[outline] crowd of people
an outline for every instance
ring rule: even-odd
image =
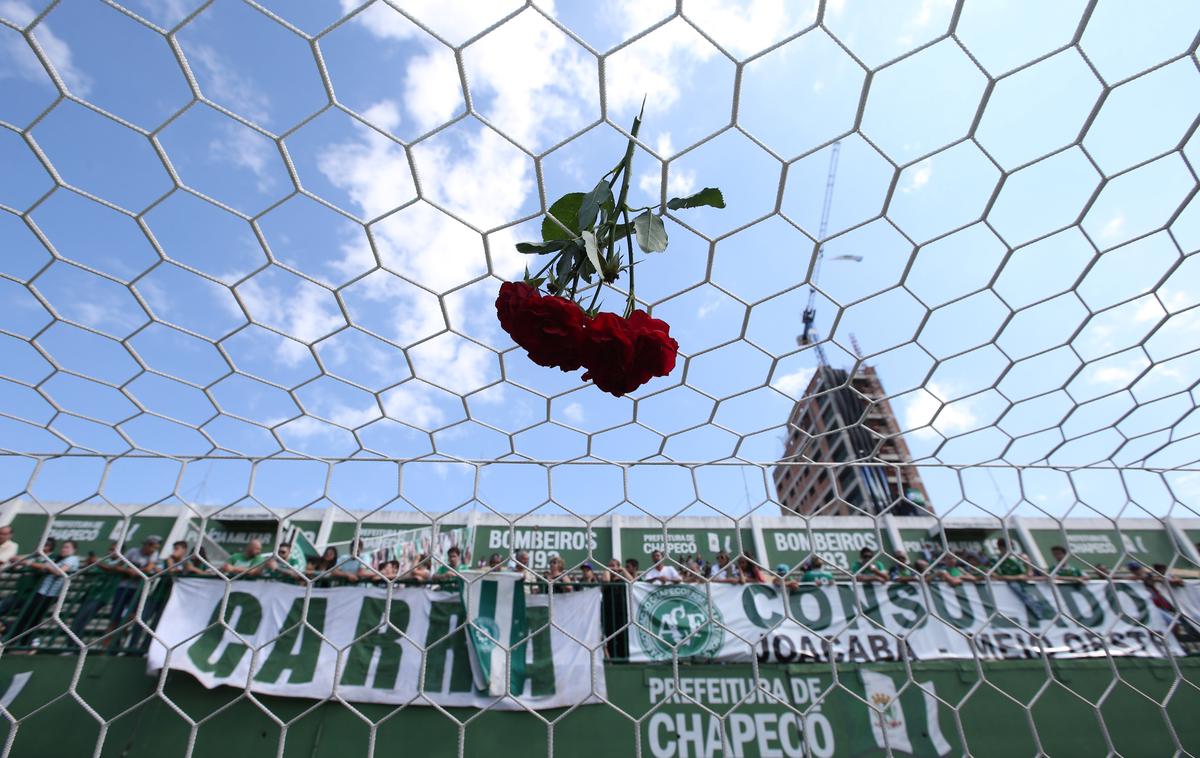
[[[459,547],[451,547],[443,558],[422,554],[402,566],[399,560],[365,550],[362,541],[355,541],[344,555],[333,545],[316,555],[306,555],[285,540],[268,553],[259,539],[249,539],[241,550],[220,561],[210,561],[203,548],[193,551],[187,541],[177,541],[164,551],[162,538],[155,534],[124,550],[114,542],[104,556],[79,556],[76,541],[47,539],[40,550],[22,555],[9,526],[0,526],[0,571],[21,571],[16,589],[0,601],[0,624],[6,641],[24,635],[43,621],[74,575],[89,577],[69,627],[80,639],[96,619],[108,618],[103,636],[115,639],[119,629],[137,635],[161,613],[169,588],[155,594],[147,580],[167,575],[257,578],[321,584],[412,584],[454,587],[467,567]],[[797,566],[778,564],[770,572],[750,555],[719,552],[710,561],[697,554],[669,558],[656,549],[644,569],[638,559],[610,560],[600,568],[587,561],[570,570],[562,558],[554,555],[546,567],[535,569],[526,550],[507,556],[495,552],[474,569],[521,573],[530,592],[569,592],[591,585],[643,582],[658,584],[768,584],[789,589],[842,582],[942,582],[952,585],[990,580],[1023,583],[1039,581],[1080,582],[1090,579],[1129,579],[1142,582],[1168,605],[1162,586],[1182,582],[1162,563],[1148,567],[1132,561],[1118,573],[1099,563],[1086,573],[1070,562],[1067,549],[1056,545],[1050,550],[1053,564],[1049,570],[1040,569],[1001,538],[993,555],[963,550],[948,551],[931,560],[925,557],[913,559],[900,550],[885,557],[866,547],[848,569],[832,566],[815,554]],[[140,606],[143,624],[128,624]]]

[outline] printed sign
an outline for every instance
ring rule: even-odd
[[[959,658],[1006,659],[1053,657],[1069,658],[1102,655],[1148,657],[1182,655],[1171,614],[1159,609],[1147,588],[1138,582],[1096,582],[1072,583],[984,583],[959,585],[909,583],[807,586],[786,592],[770,585],[669,585],[635,584],[631,591],[631,615],[638,623],[629,640],[631,661],[648,662],[687,658],[704,660],[785,663],[809,661],[868,662]],[[1191,582],[1171,594],[1189,618],[1200,619],[1199,582]]]
[[[623,527],[620,532],[622,557],[637,559],[643,568],[651,565],[649,558],[656,549],[678,560],[698,555],[707,561],[713,561],[716,554],[723,551],[735,557],[740,553],[754,554],[754,541],[752,532],[748,529],[741,530],[741,540],[737,528],[696,529],[668,526],[665,530],[661,528],[637,528]]]
[[[1131,529],[1103,529],[1089,530],[1067,529],[1065,539],[1061,529],[1032,529],[1031,533],[1048,565],[1053,566],[1051,547],[1063,545],[1069,552],[1067,563],[1086,572],[1097,566],[1102,565],[1113,571],[1120,570],[1127,563],[1136,561],[1150,567],[1157,563],[1169,565],[1176,555],[1176,550],[1166,530]]]
[[[780,564],[785,564],[792,568],[796,568],[815,554],[826,564],[849,571],[863,548],[868,548],[877,553],[881,552],[880,532],[868,529],[786,529],[764,528],[763,534],[769,566],[773,569]]]
[[[599,564],[607,562],[613,555],[611,533],[607,528],[565,527],[540,526],[536,527],[491,525],[481,525],[476,528],[475,547],[476,563],[484,563],[493,555],[499,555],[504,562],[510,561],[517,551],[523,550],[529,553],[529,566],[538,570],[546,568],[553,557],[562,557],[569,568],[574,568],[584,562]]]
[[[602,658],[599,589],[554,595],[518,595],[526,613],[525,627],[536,631],[511,647],[511,657],[520,659],[524,666],[512,666],[508,694],[494,695],[477,686],[471,668],[463,602],[458,593],[419,588],[355,587],[312,589],[270,581],[227,584],[210,578],[177,580],[147,657],[151,674],[165,668],[188,672],[209,688],[228,685],[264,694],[319,699],[338,697],[358,702],[476,707],[510,710],[553,708],[598,701],[606,696]]]

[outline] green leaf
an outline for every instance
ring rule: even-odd
[[[726,208],[721,191],[717,188],[704,188],[699,192],[683,198],[673,198],[668,201],[667,206],[670,210],[675,210],[707,206],[717,208]]]
[[[543,239],[548,242],[554,240],[569,240],[578,236],[580,230],[579,219],[580,207],[585,196],[584,193],[577,192],[566,194],[553,203],[548,212],[548,217],[544,219],[541,228]]]
[[[567,240],[552,240],[548,242],[538,243],[523,242],[516,245],[517,252],[525,254],[544,254],[559,251],[567,244]]]
[[[581,233],[584,242],[585,250],[588,260],[591,264],[595,272],[602,272],[602,267],[595,235],[591,231],[585,230]]]
[[[606,181],[601,180],[592,191],[583,197],[577,214],[578,230],[591,229],[595,223],[601,207],[607,204],[611,206],[613,201],[610,187]]]
[[[647,210],[635,218],[633,223],[639,247],[646,253],[659,252],[664,251],[667,247],[668,242],[666,229],[661,218]]]

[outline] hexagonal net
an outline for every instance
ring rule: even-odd
[[[377,751],[407,739],[436,755],[491,754],[497,735],[538,754],[784,755],[1072,752],[1082,718],[1098,753],[1195,752],[1200,541],[1200,275],[1197,161],[1200,13],[1193,4],[1054,3],[654,2],[515,2],[0,1],[0,496],[3,755],[42,754],[52,738],[104,755],[156,743],[198,756],[227,750],[221,735],[260,735],[267,752]],[[680,346],[675,370],[620,398],[529,360],[496,323],[495,293],[535,258],[517,253],[561,194],[588,190],[622,153],[644,99],[629,201],[662,215],[671,249],[635,257],[637,306],[668,322]],[[670,210],[667,198],[718,185],[727,207]],[[582,291],[619,313],[629,275]],[[139,668],[111,692],[90,682],[110,662]],[[70,667],[18,654],[67,653]],[[54,725],[77,716],[80,734],[64,737]]]

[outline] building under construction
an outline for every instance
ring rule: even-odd
[[[896,515],[924,515],[932,510],[923,484],[901,433],[890,403],[874,368],[860,363],[852,377],[847,371],[821,364],[789,417],[784,454],[773,475],[784,514],[819,515],[869,515],[887,512]]]

